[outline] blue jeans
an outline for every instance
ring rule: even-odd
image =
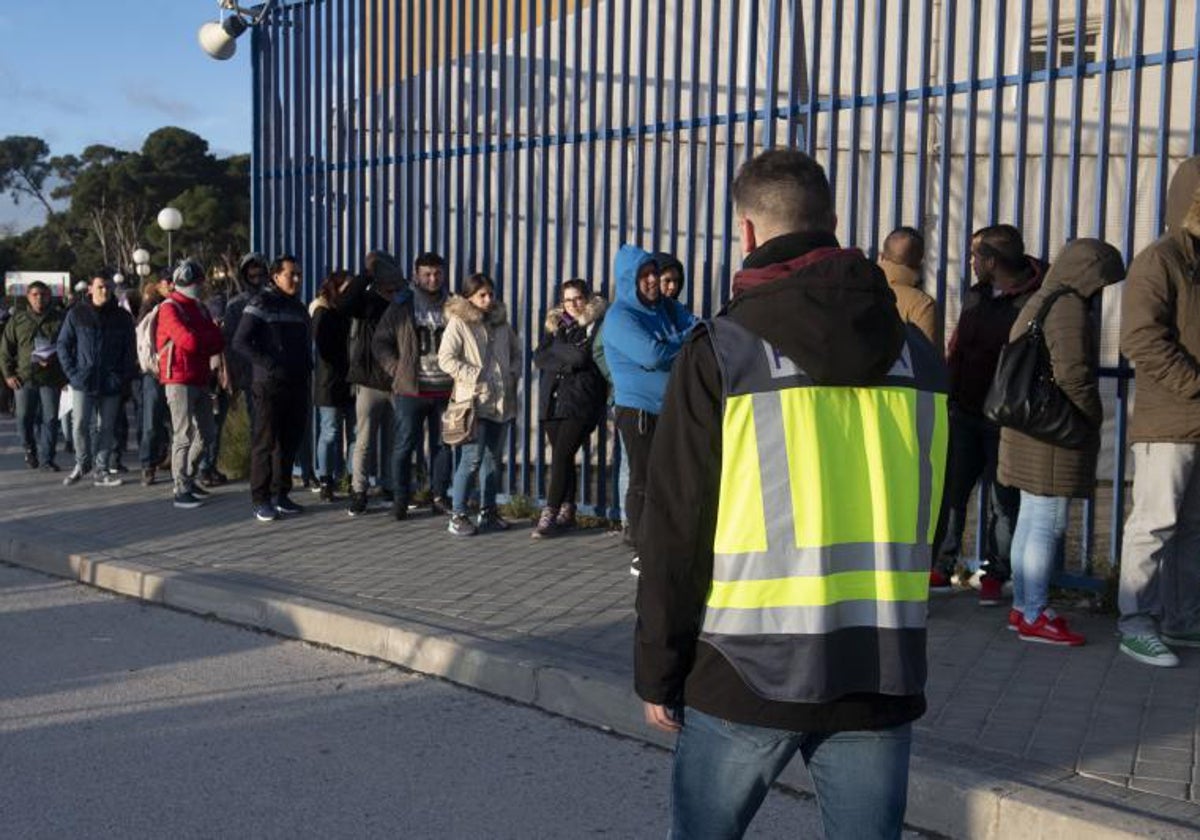
[[[72,389],[73,402],[72,411],[76,465],[84,472],[92,470],[108,470],[114,445],[114,434],[117,416],[123,405],[121,394],[101,395],[89,394]]]
[[[906,805],[912,724],[882,730],[829,733],[805,733],[733,723],[686,708],[683,728],[677,740],[672,780],[672,840],[741,838],[773,783],[799,749],[812,776],[827,840],[882,838],[900,838]]]
[[[354,442],[355,429],[353,423],[347,423],[348,412],[353,413],[353,402],[343,406],[318,406],[319,428],[316,450],[316,470],[318,478],[322,480],[339,480],[344,473],[347,461],[352,458]]]
[[[58,418],[60,388],[52,386],[38,386],[27,383],[15,391],[15,414],[23,445],[26,450],[36,450],[39,463],[45,464],[54,462],[59,425]]]
[[[1028,622],[1033,623],[1047,604],[1050,580],[1059,556],[1068,520],[1069,498],[1040,496],[1021,490],[1020,495],[1020,508],[1012,544],[1013,584],[1013,608],[1021,610]]]
[[[394,436],[391,473],[394,483],[393,489],[396,499],[408,501],[412,495],[411,476],[414,453],[418,452],[422,441],[422,424],[426,427],[429,450],[429,473],[431,494],[436,498],[445,498],[450,483],[451,449],[443,444],[441,438],[441,417],[449,402],[448,398],[432,398],[402,395],[393,397]]]
[[[152,374],[142,374],[141,393],[141,430],[139,444],[139,460],[143,469],[156,467],[166,458],[169,439],[168,412],[164,388]]]
[[[458,467],[454,475],[452,492],[453,510],[456,514],[466,514],[467,503],[470,484],[475,475],[479,473],[480,497],[481,509],[495,508],[497,489],[497,471],[508,423],[478,418],[476,422],[476,435],[472,442],[461,445],[461,456]]]

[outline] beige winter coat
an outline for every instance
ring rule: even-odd
[[[1123,260],[1114,247],[1094,239],[1079,239],[1068,244],[1056,257],[1040,289],[1025,303],[1010,333],[1010,341],[1023,335],[1048,296],[1064,287],[1073,289],[1078,295],[1062,295],[1054,301],[1043,323],[1043,333],[1056,383],[1097,433],[1084,449],[1071,449],[1042,442],[1007,427],[1002,428],[997,476],[1000,483],[1043,497],[1087,498],[1095,487],[1099,434],[1103,413],[1097,384],[1098,336],[1089,301],[1106,286],[1121,280],[1124,272]]]
[[[516,417],[517,401],[517,385],[520,375],[521,353],[517,335],[509,324],[504,306],[496,301],[486,313],[457,294],[448,300],[444,309],[448,321],[438,351],[438,365],[455,380],[451,400],[460,401],[475,397],[477,416],[500,423]]]
[[[919,272],[906,265],[894,262],[881,256],[878,261],[896,298],[898,312],[904,322],[912,324],[920,329],[939,351],[944,354],[945,350],[939,323],[936,301],[920,288],[921,280]]]

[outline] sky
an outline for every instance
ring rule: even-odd
[[[251,105],[249,32],[239,39],[237,54],[224,63],[211,59],[198,47],[197,31],[202,23],[219,18],[217,0],[2,0],[0,10],[0,136],[33,135],[48,141],[52,155],[77,154],[96,142],[128,150],[138,150],[149,133],[163,126],[180,126],[205,138],[216,156],[250,152]],[[40,223],[42,217],[25,200],[16,208],[8,196],[0,197],[0,225],[15,224],[19,230]]]

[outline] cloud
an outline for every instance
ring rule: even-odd
[[[49,88],[35,84],[30,84],[21,78],[15,70],[6,62],[0,62],[0,101],[6,100],[17,104],[42,106],[73,115],[88,114],[91,110],[86,99],[62,90]]]
[[[138,108],[168,117],[174,120],[186,120],[191,119],[199,115],[200,111],[190,102],[180,99],[173,99],[167,96],[137,86],[131,83],[125,87],[124,94],[125,98],[128,103]]]

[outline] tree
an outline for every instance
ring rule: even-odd
[[[48,145],[39,137],[11,135],[0,140],[0,191],[11,195],[14,202],[19,204],[22,195],[40,201],[49,214],[55,212],[44,190],[46,180],[52,171]]]

